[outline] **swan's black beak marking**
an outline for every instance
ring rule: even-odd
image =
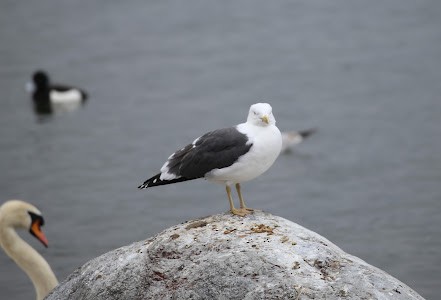
[[[35,237],[47,248],[48,246],[48,241],[46,237],[42,231],[40,227],[44,225],[44,218],[40,215],[30,212],[28,212],[31,217],[31,226],[29,230],[30,233]]]

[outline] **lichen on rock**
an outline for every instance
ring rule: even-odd
[[[299,225],[285,219],[264,212],[257,211],[243,218],[226,213],[212,216],[174,226],[145,241],[138,242],[112,251],[90,261],[73,273],[50,294],[46,299],[212,299],[424,299],[406,285],[384,272],[345,252],[323,237]]]

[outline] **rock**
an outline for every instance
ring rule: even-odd
[[[174,226],[145,241],[138,242],[109,252],[90,261],[78,269],[59,285],[46,299],[52,300],[67,299],[242,299],[423,299],[420,295],[398,280],[377,268],[370,265],[358,258],[348,254],[323,237],[290,221],[264,212],[257,211],[243,218],[227,214],[216,215]]]

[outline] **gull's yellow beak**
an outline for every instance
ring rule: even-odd
[[[269,119],[268,115],[265,115],[261,117],[261,119],[264,123],[269,124]]]

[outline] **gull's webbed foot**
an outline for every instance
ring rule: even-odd
[[[241,208],[238,209],[234,208],[229,211],[234,215],[237,215],[243,217],[247,215],[252,213],[252,210]]]
[[[244,206],[245,207],[241,207],[240,209],[245,210],[251,212],[255,211],[253,210],[255,209],[251,208]]]

